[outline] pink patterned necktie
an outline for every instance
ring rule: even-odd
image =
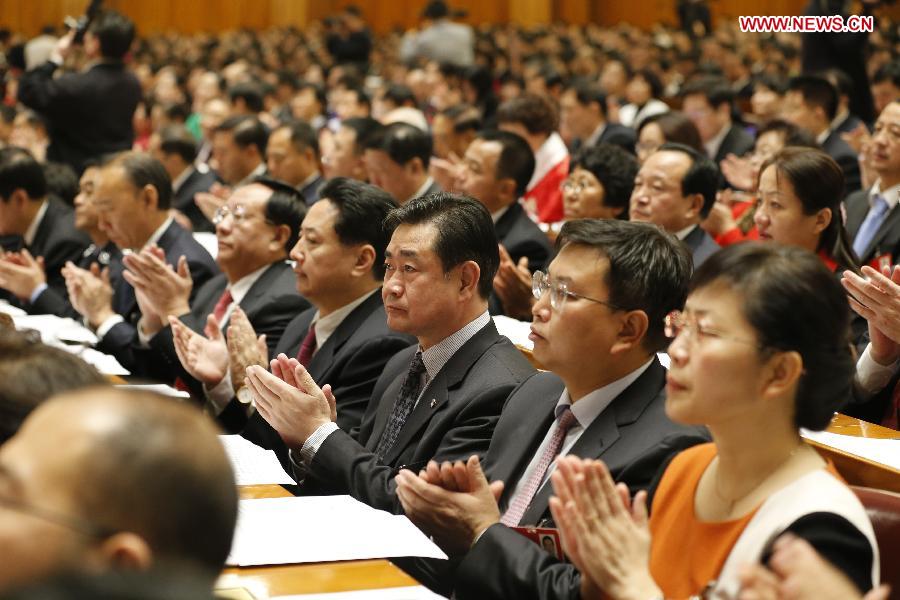
[[[506,511],[501,519],[501,523],[510,527],[518,526],[522,518],[540,487],[549,468],[558,455],[568,431],[573,425],[577,424],[577,420],[568,405],[557,417],[556,421],[557,425],[548,445],[541,456],[540,460],[524,486],[512,499]]]
[[[221,328],[223,324],[223,318],[228,308],[233,301],[232,295],[229,289],[226,289],[214,307],[213,314]]]

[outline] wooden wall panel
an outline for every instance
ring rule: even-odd
[[[299,26],[337,12],[350,3],[358,4],[375,33],[384,33],[396,27],[406,28],[416,26],[427,0],[106,0],[106,4],[129,15],[137,22],[139,31],[146,33],[172,31],[188,33],[202,31],[220,31],[242,27],[259,28],[284,25]],[[516,22],[527,26],[557,21],[582,24],[594,21],[609,26],[625,21],[646,29],[658,21],[675,22],[674,0],[450,0],[450,5],[467,11],[469,24]],[[60,25],[66,15],[79,16],[89,0],[0,0],[0,25],[32,36],[45,24]],[[735,20],[740,15],[751,14],[784,15],[799,14],[807,0],[711,0],[710,5],[714,20],[722,19]],[[884,11],[900,20],[900,3]]]

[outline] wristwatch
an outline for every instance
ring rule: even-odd
[[[236,396],[239,402],[246,405],[253,405],[253,400],[252,393],[248,386],[243,385],[236,391]]]

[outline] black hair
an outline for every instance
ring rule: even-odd
[[[684,306],[692,270],[692,259],[686,247],[673,235],[652,224],[608,219],[577,219],[564,223],[556,242],[557,251],[570,244],[594,248],[610,263],[604,283],[609,291],[609,302],[621,310],[641,310],[648,316],[648,330],[642,343],[647,352],[659,352],[668,344],[664,329],[665,315]]]
[[[56,393],[105,384],[106,380],[96,369],[71,353],[42,343],[28,335],[12,330],[0,329],[0,388],[0,445],[16,433],[24,420],[38,405]]]
[[[780,96],[784,95],[787,89],[787,82],[782,78],[769,74],[763,73],[754,77],[753,82],[754,91],[759,85],[773,91]]]
[[[699,193],[703,198],[703,203],[700,213],[701,218],[706,218],[714,205],[720,180],[720,171],[713,161],[693,148],[682,144],[674,143],[664,143],[657,151],[672,151],[684,153],[691,159],[691,165],[682,180],[681,185],[682,195],[687,196]]]
[[[558,113],[553,103],[546,97],[530,93],[526,93],[501,104],[497,110],[496,117],[498,123],[519,123],[531,134],[544,134],[549,135],[557,130],[559,122]]]
[[[321,112],[324,113],[327,107],[327,93],[323,86],[313,82],[305,81],[299,81],[297,88],[297,92],[301,92],[307,89],[313,90],[316,100],[321,105]]]
[[[814,137],[808,131],[782,119],[773,119],[759,126],[756,133],[756,139],[765,134],[771,132],[778,132],[782,134],[784,138],[784,146],[799,146],[811,148],[820,148]]]
[[[660,79],[652,69],[646,68],[648,69],[641,69],[636,71],[632,77],[632,79],[639,77],[645,80],[645,81],[649,86],[651,90],[651,98],[659,98],[662,96],[664,88]]]
[[[415,97],[412,91],[408,86],[401,84],[391,83],[384,88],[383,95],[383,99],[392,102],[396,107],[407,106],[417,107]]]
[[[136,189],[141,190],[148,184],[157,190],[157,210],[166,211],[170,208],[173,192],[170,178],[163,165],[160,161],[149,154],[137,151],[128,151],[115,155],[104,167],[116,166],[123,168],[127,178]]]
[[[354,131],[356,135],[354,145],[355,149],[353,154],[360,155],[366,146],[366,142],[371,135],[383,126],[378,121],[369,117],[355,117],[341,121],[341,128],[345,127]]]
[[[835,412],[850,398],[855,367],[850,344],[850,312],[846,294],[837,280],[816,255],[797,247],[754,242],[728,246],[715,253],[698,268],[691,282],[690,293],[718,283],[725,283],[743,300],[742,313],[755,331],[763,351],[797,351],[802,358],[803,368],[796,393],[794,421],[796,426],[819,431],[827,426]]]
[[[392,233],[401,224],[415,225],[422,224],[431,224],[437,232],[434,250],[440,259],[445,273],[466,261],[474,261],[480,268],[478,291],[482,299],[488,299],[493,288],[493,280],[499,267],[499,249],[493,222],[486,208],[478,201],[466,195],[443,192],[438,192],[411,200],[390,212],[385,221],[385,228]]]
[[[596,102],[600,110],[601,114],[605,117],[607,113],[607,96],[602,87],[596,84],[580,79],[569,84],[567,88],[574,91],[578,103],[584,106],[588,106]]]
[[[833,120],[837,113],[838,99],[838,92],[834,85],[825,78],[816,76],[802,75],[791,78],[787,87],[791,91],[798,91],[803,97],[804,104],[822,108],[828,121]]]
[[[492,130],[477,133],[476,139],[500,143],[502,148],[496,164],[496,180],[508,178],[515,180],[517,196],[523,196],[534,172],[535,164],[534,155],[529,145],[521,136],[508,132]]]
[[[129,50],[135,36],[135,25],[129,18],[114,10],[105,10],[91,22],[88,30],[98,38],[101,53],[103,57],[118,60],[122,59]]]
[[[307,212],[307,208],[304,198],[298,190],[287,184],[264,176],[254,178],[253,183],[257,183],[272,190],[272,194],[265,203],[264,214],[267,221],[276,226],[287,225],[290,230],[290,235],[285,244],[285,249],[288,254],[299,239],[301,226]]]
[[[179,156],[183,162],[189,165],[193,163],[197,155],[198,149],[197,141],[188,129],[182,126],[173,125],[163,128],[160,132],[160,150],[167,155],[175,154]]]
[[[359,85],[355,85],[351,86],[348,86],[346,91],[354,93],[356,97],[356,102],[365,106],[370,110],[371,108],[371,100],[369,96],[365,91],[363,87]]]
[[[872,83],[875,84],[886,82],[890,82],[895,87],[900,88],[900,61],[895,60],[884,64],[876,70],[872,78]]]
[[[18,189],[23,189],[29,199],[36,201],[44,198],[47,194],[47,184],[45,175],[41,166],[30,152],[22,148],[11,146],[0,149],[0,201],[8,202],[13,192]]]
[[[398,205],[391,195],[378,187],[348,178],[338,177],[330,180],[322,187],[319,193],[321,201],[328,201],[337,209],[339,214],[334,224],[334,229],[341,243],[346,246],[364,244],[369,244],[374,248],[376,255],[372,271],[375,278],[381,280],[384,276],[384,252],[390,238],[390,234],[383,225],[386,217]]]
[[[594,146],[584,147],[577,152],[570,163],[570,173],[579,168],[589,171],[601,184],[604,190],[603,205],[621,209],[618,218],[627,219],[630,199],[634,185],[634,181],[639,169],[636,157],[616,144],[601,143]]]
[[[637,128],[637,136],[649,124],[656,123],[662,132],[664,140],[668,142],[682,144],[705,154],[705,151],[702,140],[695,124],[684,113],[677,111],[666,111],[668,112],[651,115],[641,120]]]
[[[228,95],[231,102],[233,103],[237,100],[242,100],[251,112],[256,113],[263,111],[264,107],[264,96],[259,84],[251,82],[247,82],[237,84],[229,89]]]
[[[458,134],[469,131],[479,131],[482,127],[482,121],[481,116],[477,108],[467,104],[457,104],[440,111],[438,114],[445,116],[453,123],[453,131]]]
[[[215,130],[215,132],[228,132],[232,133],[235,143],[242,148],[252,145],[256,147],[261,156],[265,156],[265,152],[268,138],[268,133],[267,129],[260,120],[255,117],[247,116],[233,116],[222,122]]]
[[[850,96],[853,92],[854,82],[845,71],[837,68],[830,68],[823,72],[822,76],[830,82],[835,88],[840,96]]]
[[[303,121],[295,120],[281,124],[278,128],[286,128],[290,133],[290,141],[296,150],[301,152],[308,148],[312,149],[317,159],[320,154],[318,138],[315,130],[307,123]]]
[[[78,176],[71,166],[63,163],[48,161],[43,166],[44,174],[47,185],[48,193],[54,196],[63,202],[71,206],[74,204],[74,200],[80,189]]]
[[[365,148],[383,151],[389,156],[392,161],[402,166],[416,158],[420,159],[423,169],[427,170],[433,149],[433,141],[431,135],[414,126],[404,123],[392,123],[376,131],[364,142]]]
[[[760,173],[770,166],[774,166],[778,177],[784,177],[789,181],[802,205],[803,214],[812,215],[825,208],[831,210],[831,221],[820,235],[817,250],[825,250],[839,265],[841,269],[859,271],[858,262],[854,254],[842,221],[841,203],[844,196],[844,178],[843,171],[834,159],[820,149],[805,147],[793,147],[787,146],[760,167]]]
[[[680,94],[682,98],[691,95],[701,95],[705,97],[712,108],[717,108],[721,105],[727,103],[731,108],[734,100],[734,93],[727,81],[723,78],[712,76],[705,76],[696,79],[685,84]]]

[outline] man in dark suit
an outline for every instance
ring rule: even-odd
[[[51,142],[47,154],[47,160],[69,164],[77,173],[81,173],[87,161],[109,153],[131,149],[134,136],[132,121],[134,113],[142,94],[138,80],[126,67],[123,60],[131,45],[135,32],[134,24],[126,17],[114,11],[104,11],[92,22],[84,39],[84,47],[87,58],[98,62],[85,73],[70,73],[54,79],[54,73],[70,50],[73,32],[62,38],[50,60],[42,65],[25,73],[19,83],[18,101],[40,113],[48,123]]]
[[[616,480],[627,485],[633,493],[649,486],[659,468],[674,453],[707,439],[704,430],[674,424],[665,415],[665,370],[654,354],[666,347],[664,316],[684,303],[692,266],[685,247],[653,226],[612,220],[582,220],[566,223],[558,237],[559,252],[542,280],[532,328],[535,358],[552,372],[540,372],[527,380],[509,397],[484,461],[484,476],[476,461],[441,466],[431,463],[422,478],[407,470],[398,475],[398,493],[406,514],[451,555],[451,562],[413,561],[412,572],[442,592],[460,598],[566,597],[578,588],[577,570],[556,561],[540,547],[509,528],[514,527],[553,527],[548,501],[553,491],[548,479],[558,456],[569,454],[604,460]],[[488,489],[488,480],[505,482],[501,492]],[[456,471],[458,486],[450,479]]]
[[[485,453],[504,401],[514,387],[535,371],[508,339],[499,335],[487,311],[487,301],[499,258],[490,215],[480,203],[464,196],[441,193],[416,199],[391,212],[385,224],[394,230],[386,251],[386,274],[382,291],[389,328],[416,336],[419,345],[400,352],[389,361],[377,383],[358,432],[343,432],[333,420],[334,397],[321,391],[298,362],[281,355],[273,366],[273,375],[257,366],[248,368],[248,382],[258,411],[282,437],[291,451],[301,489],[307,493],[348,494],[374,507],[395,512],[400,508],[395,492],[394,474],[400,465],[423,465],[430,459],[452,460]]]
[[[861,179],[857,153],[841,138],[841,134],[831,127],[837,113],[838,95],[836,88],[825,78],[816,76],[799,76],[791,79],[784,101],[783,114],[785,119],[806,130],[813,135],[821,148],[839,164],[844,174],[846,194],[861,189]]]
[[[48,288],[65,299],[67,294],[64,280],[61,271],[66,262],[78,260],[90,241],[84,233],[76,229],[72,209],[55,199],[48,197],[46,180],[40,164],[26,150],[15,147],[0,149],[0,241],[3,251],[11,253],[0,257],[0,298],[4,298],[31,310],[31,306]],[[38,262],[39,256],[43,263]]]
[[[99,166],[87,166],[80,179],[80,190],[74,201],[74,223],[76,228],[88,235],[91,241],[90,245],[84,249],[80,257],[75,261],[75,265],[83,269],[90,269],[95,263],[100,271],[121,262],[121,252],[99,227],[99,215],[92,200],[99,173]],[[68,295],[48,286],[42,291],[33,292],[34,300],[28,307],[29,311],[36,314],[50,314],[78,319],[80,316],[68,301]]]
[[[699,224],[709,213],[715,201],[720,174],[715,164],[695,150],[680,144],[666,143],[647,158],[638,173],[631,197],[629,215],[632,221],[652,222],[682,240],[692,253],[694,268],[698,267],[710,256],[719,249],[718,245]]]
[[[543,269],[551,255],[551,246],[546,236],[528,216],[517,200],[524,194],[533,173],[534,161],[532,151],[525,140],[513,133],[497,131],[485,131],[479,133],[466,150],[458,183],[460,191],[480,201],[491,214],[497,238],[513,262],[517,264],[523,259],[527,259],[528,267],[531,271]],[[491,314],[504,314],[502,299],[492,292],[489,304]]]
[[[836,68],[831,68],[824,72],[824,76],[834,86],[838,93],[838,106],[835,118],[832,122],[832,129],[839,134],[854,132],[860,125],[864,125],[863,121],[855,114],[850,111],[850,97],[854,93],[852,79],[843,71]]]
[[[152,253],[146,250],[125,258],[126,271],[123,276],[136,290],[142,314],[138,327],[140,349],[135,350],[142,373],[171,384],[178,377],[199,398],[203,397],[201,386],[206,381],[192,377],[197,369],[185,370],[180,361],[185,355],[178,352],[173,337],[192,332],[206,332],[210,339],[219,341],[220,348],[225,342],[222,333],[238,305],[256,329],[264,335],[270,351],[276,347],[286,325],[296,314],[309,306],[309,302],[297,293],[291,268],[286,261],[288,252],[297,241],[306,210],[302,197],[291,187],[274,182],[270,185],[260,182],[237,188],[215,218],[219,250],[216,261],[222,272],[199,287],[194,299],[190,301],[192,286],[182,288],[175,294],[157,294],[156,289],[166,289],[167,271],[155,269]],[[217,354],[225,362],[226,352]]]
[[[734,93],[726,80],[712,77],[698,79],[685,85],[682,91],[683,111],[696,125],[708,156],[717,165],[730,154],[740,157],[750,151],[754,144],[753,138],[737,124],[732,121]]]
[[[373,132],[364,142],[365,150],[365,161],[369,182],[387,191],[401,204],[413,199],[441,191],[439,186],[429,174],[428,170],[433,144],[432,135],[406,123],[394,123]]]
[[[616,144],[634,155],[636,139],[635,131],[631,128],[607,121],[607,96],[601,87],[583,82],[573,82],[564,90],[560,102],[560,131],[572,151],[585,147],[592,147],[600,143]]]
[[[900,210],[898,206],[900,190],[900,146],[895,137],[895,132],[900,132],[900,102],[894,101],[886,106],[876,122],[871,141],[870,157],[871,169],[879,177],[869,190],[861,190],[851,194],[845,199],[847,231],[853,241],[854,251],[862,264],[869,264],[880,270],[883,265],[896,264],[900,259]]]
[[[94,202],[100,216],[100,226],[123,252],[136,252],[155,246],[156,267],[169,274],[165,289],[159,288],[154,292],[174,296],[185,283],[192,282],[192,294],[219,271],[214,260],[192,236],[168,215],[171,199],[171,183],[162,163],[145,153],[128,152],[119,155],[102,168]],[[95,331],[100,339],[98,349],[115,357],[129,371],[136,366],[132,349],[138,339],[136,326],[142,314],[133,287],[123,277],[122,266],[112,265],[108,272],[98,275],[73,265],[68,265],[64,271],[72,305]]]
[[[248,364],[267,365],[269,356],[285,355],[300,358],[319,386],[330,385],[337,400],[336,424],[347,432],[359,427],[374,386],[389,359],[399,351],[415,343],[415,338],[389,329],[380,290],[384,274],[384,252],[390,235],[381,226],[388,212],[397,205],[388,193],[373,186],[345,178],[335,178],[322,187],[323,201],[311,207],[303,224],[301,236],[290,256],[294,259],[297,289],[314,305],[295,317],[287,326],[274,352],[254,356],[247,350],[255,347],[256,333],[245,319],[236,320],[228,331],[230,362],[238,376],[233,379],[240,386]],[[262,447],[274,450],[287,470],[291,470],[286,447],[280,437],[258,413],[253,413],[241,435]],[[233,399],[230,372],[223,396],[215,397],[221,385],[210,385],[208,396],[214,406],[223,407],[220,420],[230,429],[237,413],[246,417],[247,405],[240,402],[244,393],[239,389],[237,398]]]
[[[306,205],[310,206],[319,199],[319,191],[324,181],[319,170],[320,157],[318,140],[316,132],[309,124],[301,121],[297,121],[281,126],[271,132],[267,145],[267,167],[269,175],[295,188],[303,195]]]
[[[199,208],[194,199],[195,194],[209,191],[213,184],[217,182],[217,176],[204,164],[195,164],[197,153],[197,143],[192,134],[183,126],[170,126],[151,137],[150,146],[151,152],[164,166],[172,181],[173,193],[172,208],[186,217],[193,231],[214,231],[215,227]]]

